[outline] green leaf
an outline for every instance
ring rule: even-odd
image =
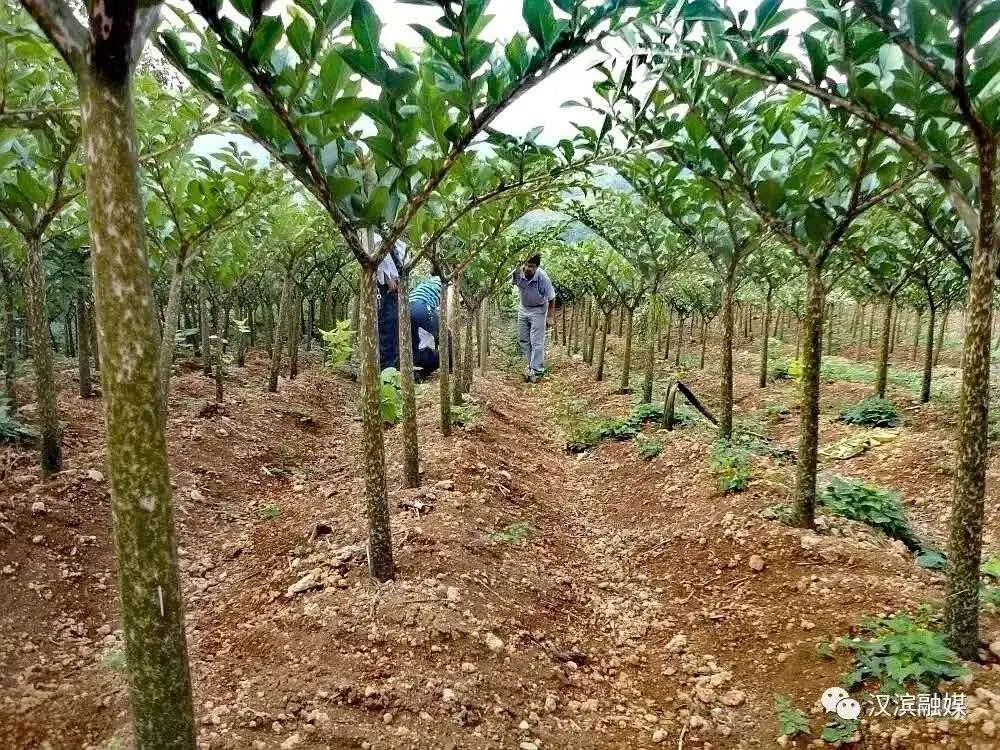
[[[970,19],[966,28],[965,38],[968,46],[971,47],[982,42],[986,35],[1000,19],[1000,3],[994,2],[986,2],[978,12]]]
[[[755,13],[755,33],[759,34],[767,30],[769,23],[775,15],[781,4],[782,0],[763,0],[757,7]]]
[[[39,206],[44,205],[47,201],[47,191],[40,181],[29,172],[25,170],[17,171],[16,184],[18,190],[29,202]]]
[[[381,87],[385,85],[388,70],[381,58],[368,52],[348,47],[342,47],[338,51],[341,58],[354,70],[373,83]]]
[[[280,18],[272,16],[267,16],[262,19],[255,32],[248,54],[253,62],[260,62],[269,58],[281,38],[284,28]]]
[[[829,62],[826,50],[824,43],[815,37],[809,34],[804,34],[803,39],[809,58],[812,79],[814,83],[820,83],[825,77]]]
[[[692,0],[685,4],[682,10],[683,19],[690,21],[696,20],[729,22],[729,18],[716,4],[713,0]]]
[[[307,60],[311,58],[312,48],[312,34],[307,24],[302,18],[297,16],[288,27],[287,32],[287,36],[290,44],[301,60]]]
[[[328,180],[328,184],[330,192],[334,200],[339,202],[347,198],[356,192],[360,187],[358,181],[349,177],[335,177]]]
[[[522,10],[523,17],[532,36],[541,48],[547,50],[553,42],[557,27],[552,7],[549,0],[524,0]]]
[[[784,192],[782,186],[776,181],[772,179],[766,179],[757,188],[757,196],[763,204],[769,211],[774,212],[783,204]]]
[[[367,0],[356,0],[353,7],[351,26],[353,35],[359,47],[373,57],[377,57],[379,53],[379,43],[381,24],[373,8]]]

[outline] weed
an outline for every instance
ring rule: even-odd
[[[981,565],[980,572],[984,575],[994,579],[1000,579],[1000,558],[994,557],[988,557]]]
[[[117,646],[112,646],[107,649],[101,654],[100,661],[101,666],[106,669],[115,673],[124,674],[127,669],[127,662],[124,648]]]
[[[863,425],[873,427],[896,427],[900,421],[899,412],[890,401],[876,396],[872,396],[864,399],[854,406],[844,409],[840,414],[840,419],[849,424]]]
[[[945,568],[947,559],[945,553],[931,546],[926,546],[915,556],[915,561],[919,566],[931,570],[942,570]]]
[[[790,414],[791,411],[789,407],[780,403],[770,403],[765,406],[765,413],[769,420],[774,421],[778,421],[783,419]]]
[[[714,443],[709,461],[718,481],[719,489],[725,492],[738,492],[745,488],[749,482],[751,476],[747,452],[727,441],[721,440]]]
[[[792,739],[799,735],[808,735],[810,731],[807,715],[796,707],[789,696],[777,693],[774,697],[774,709],[778,722],[780,734]]]
[[[846,719],[836,716],[825,725],[820,736],[821,740],[832,743],[838,746],[842,744],[852,742],[858,728],[858,724],[856,720]]]
[[[980,606],[992,614],[1000,613],[1000,588],[996,587],[988,587],[984,586],[980,588]]]
[[[815,649],[818,656],[825,659],[834,659],[834,644],[826,640],[821,640],[816,645]]]
[[[967,672],[953,651],[945,645],[943,634],[930,629],[930,614],[925,611],[917,620],[907,615],[899,614],[886,618],[871,618],[863,622],[861,627],[870,637],[842,639],[844,644],[855,653],[855,669],[843,677],[843,682],[849,689],[876,682],[880,693],[933,692],[940,681],[956,679]]]
[[[773,382],[791,379],[790,366],[790,361],[777,361],[770,366],[767,375],[768,382]]]
[[[381,415],[385,423],[389,425],[397,424],[402,419],[402,403],[401,376],[397,368],[387,368],[381,372],[380,383],[380,401]]]
[[[636,435],[636,446],[639,457],[645,460],[651,460],[659,455],[663,451],[663,446],[660,440],[653,438],[648,438],[641,434]]]
[[[770,520],[776,520],[787,525],[791,525],[794,519],[794,510],[792,506],[788,504],[775,504],[764,508],[760,512],[761,517]]]
[[[349,320],[338,321],[331,330],[319,330],[325,345],[327,356],[327,365],[331,370],[336,370],[348,360],[352,350],[352,339],[354,333],[351,329]]]
[[[584,417],[570,428],[567,443],[567,451],[581,453],[606,439],[627,440],[636,437],[644,423],[662,420],[663,409],[661,405],[641,403],[635,406],[627,418],[621,419],[593,417]]]
[[[522,542],[530,535],[531,531],[530,523],[525,521],[509,525],[503,529],[493,534],[491,538],[495,542],[512,544]]]
[[[272,503],[261,508],[260,513],[261,518],[268,520],[275,520],[280,514],[280,507]]]
[[[481,410],[477,404],[470,403],[459,406],[451,406],[451,416],[453,425],[467,428],[475,424],[479,419],[481,415]]]
[[[852,520],[864,523],[881,531],[891,538],[900,540],[911,550],[916,552],[921,550],[924,545],[910,526],[898,492],[877,488],[858,480],[836,477],[821,491],[819,499],[822,504],[836,514]]]

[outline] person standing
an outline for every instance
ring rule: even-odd
[[[536,253],[531,256],[518,268],[512,272],[512,284],[519,290],[520,302],[517,313],[517,332],[520,349],[527,362],[524,377],[525,382],[535,382],[544,371],[545,363],[545,345],[546,329],[550,311],[554,312],[554,303],[556,294],[553,284],[541,268],[541,255]]]

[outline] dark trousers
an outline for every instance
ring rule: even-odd
[[[399,362],[398,339],[398,296],[396,292],[390,290],[387,286],[379,285],[378,324],[379,357],[380,369],[398,368]]]

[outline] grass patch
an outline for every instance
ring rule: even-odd
[[[900,422],[900,416],[898,411],[892,403],[886,399],[875,396],[870,396],[856,404],[841,411],[840,418],[844,423],[874,427],[896,427]]]
[[[509,525],[499,531],[492,534],[491,539],[498,543],[515,544],[526,540],[531,533],[531,527],[529,522],[525,521]]]
[[[458,406],[451,406],[451,414],[452,424],[458,426],[465,428],[471,427],[479,421],[482,413],[478,405],[472,403],[468,403]]]
[[[807,715],[795,706],[791,698],[783,694],[775,694],[774,699],[774,709],[779,728],[779,733],[789,738],[793,738],[800,735],[807,735],[811,732]]]
[[[262,507],[260,510],[260,517],[265,520],[275,520],[280,514],[280,509],[278,505],[272,503]]]
[[[629,415],[625,419],[579,416],[575,423],[570,423],[566,447],[569,452],[579,453],[595,446],[606,439],[627,440],[634,438],[639,434],[644,424],[662,420],[663,406],[655,403],[640,403],[635,405]]]
[[[789,504],[776,504],[763,508],[760,512],[761,517],[768,520],[775,520],[786,525],[792,525],[794,518],[794,508]]]
[[[719,440],[714,443],[709,458],[709,463],[716,477],[719,489],[726,493],[738,492],[744,489],[749,482],[751,475],[748,457],[748,453],[745,449],[727,441]]]
[[[904,614],[898,614],[885,618],[869,618],[862,623],[861,630],[865,633],[865,637],[840,639],[855,654],[855,668],[843,677],[842,681],[847,689],[877,686],[879,692],[886,693],[912,692],[917,693],[935,692],[940,681],[956,679],[966,673],[956,654],[945,645],[943,634],[931,628],[932,615],[926,610],[916,619]]]
[[[898,492],[875,487],[858,480],[835,477],[822,491],[819,496],[820,503],[834,513],[843,517],[864,523],[882,532],[891,538],[900,540],[911,550],[917,552],[922,550],[923,544],[911,527],[901,503],[901,496]]]

